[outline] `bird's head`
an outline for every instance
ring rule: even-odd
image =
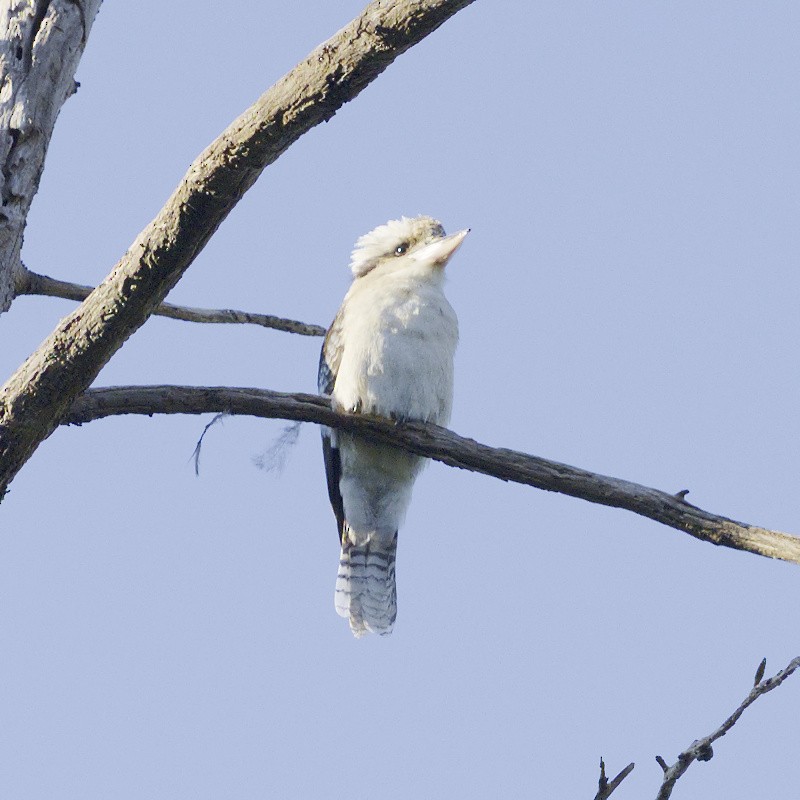
[[[380,226],[358,239],[351,257],[350,267],[355,278],[360,278],[368,274],[393,274],[411,277],[440,279],[443,268],[461,244],[469,229],[447,236],[441,224],[431,217],[420,216],[412,218],[403,217]]]

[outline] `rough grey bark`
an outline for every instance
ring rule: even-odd
[[[629,510],[710,543],[800,564],[800,538],[736,521],[705,511],[687,502],[684,491],[673,494],[512,450],[487,446],[434,425],[412,422],[398,424],[393,421],[372,416],[339,414],[332,410],[328,398],[309,394],[290,394],[246,388],[172,386],[130,386],[89,390],[75,401],[63,421],[68,424],[78,424],[109,416],[123,414],[163,414],[224,412],[311,422],[348,430],[383,444],[393,445],[456,467],[605,505]]]
[[[62,105],[76,90],[74,75],[101,0],[1,0],[0,5],[0,245],[0,314],[8,309],[25,274],[20,258],[24,229],[30,205],[37,190],[52,132]]]
[[[243,113],[196,159],[163,209],[138,237],[105,280],[77,310],[61,321],[56,329],[0,390],[0,498],[23,464],[60,421],[77,395],[84,391],[125,340],[144,323],[183,274],[236,203],[264,169],[310,128],[331,118],[342,105],[352,99],[400,55],[474,0],[386,0],[371,3],[362,14],[314,51]]]

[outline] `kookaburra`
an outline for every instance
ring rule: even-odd
[[[447,237],[440,222],[425,216],[390,221],[358,239],[349,264],[355,278],[324,340],[317,380],[320,392],[331,395],[334,408],[345,412],[374,414],[398,420],[418,420],[446,426],[451,414],[453,386],[453,360],[458,338],[458,320],[443,291],[445,266],[469,231],[463,230]],[[321,429],[328,488],[342,546],[335,592],[335,606],[338,614],[349,619],[351,630],[357,638],[368,632],[390,634],[396,617],[395,561],[398,531],[410,501],[413,484],[425,460],[402,450],[370,443],[343,431]]]

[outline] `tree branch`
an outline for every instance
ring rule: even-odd
[[[109,275],[74,312],[61,321],[55,330],[0,390],[0,499],[18,470],[59,423],[77,395],[86,389],[111,357],[146,320],[174,286],[234,206],[264,170],[307,130],[331,118],[343,104],[354,98],[396,58],[474,0],[375,0],[355,19],[309,55],[238,118],[196,159],[165,206],[139,236]]]
[[[594,800],[607,800],[616,789],[622,782],[633,770],[635,766],[634,762],[629,763],[618,775],[609,782],[605,772],[605,763],[601,757],[600,764],[600,776],[598,784],[598,791],[595,796]]]
[[[228,309],[206,309],[182,306],[162,302],[152,313],[157,316],[199,323],[252,324],[267,328],[308,336],[325,336],[326,329],[321,326],[264,314]],[[94,287],[67,282],[36,273],[26,269],[23,280],[17,294],[49,296],[81,301],[90,295]]]
[[[123,414],[230,413],[311,422],[354,432],[381,443],[395,446],[464,469],[605,505],[629,510],[710,543],[800,564],[800,538],[739,522],[701,510],[678,496],[627,481],[598,474],[513,450],[489,447],[434,425],[415,422],[397,423],[391,420],[365,415],[340,414],[332,410],[328,398],[309,394],[289,394],[245,388],[172,386],[92,388],[75,401],[63,420],[64,424],[79,424],[109,416]]]
[[[694,741],[690,746],[680,753],[675,763],[668,767],[660,756],[656,757],[664,772],[664,778],[657,796],[655,800],[668,800],[676,782],[687,770],[694,761],[709,761],[713,756],[712,744],[727,733],[734,725],[749,706],[759,697],[777,687],[800,667],[800,656],[791,661],[787,667],[772,677],[765,680],[758,681],[745,699],[735,711],[710,735]]]
[[[28,210],[38,189],[45,158],[57,117],[63,104],[76,90],[74,75],[100,4],[102,0],[51,0],[51,2],[4,2],[0,11],[0,175],[0,314],[7,310],[17,292],[17,285],[25,273],[20,256]]]

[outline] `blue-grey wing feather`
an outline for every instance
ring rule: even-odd
[[[338,536],[341,540],[345,523],[345,516],[340,488],[341,464],[336,432],[326,427],[321,427],[323,451],[329,499],[336,519]],[[342,355],[341,330],[341,318],[337,315],[327,333],[321,350],[318,373],[318,389],[321,394],[332,395]]]

